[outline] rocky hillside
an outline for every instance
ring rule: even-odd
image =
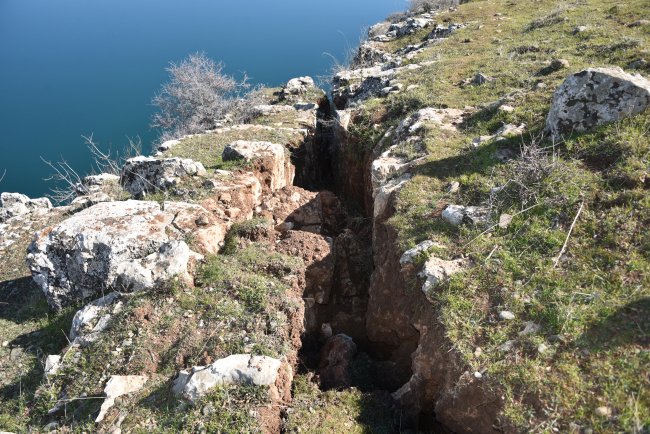
[[[643,432],[650,430],[650,204],[649,199],[650,67],[645,60],[650,33],[650,5],[640,1],[619,4],[597,0],[589,3],[496,0],[472,2],[435,11],[413,13],[372,27],[349,65],[333,76],[330,96],[315,87],[309,77],[296,78],[268,94],[268,105],[256,107],[256,118],[249,124],[220,123],[215,130],[163,143],[155,156],[128,159],[119,175],[88,176],[76,189],[78,196],[69,206],[53,207],[49,201],[3,192],[0,211],[0,429],[12,432],[198,432],[342,432],[400,433]]]

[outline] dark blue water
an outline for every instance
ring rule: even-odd
[[[91,134],[103,149],[121,149],[128,143],[127,137],[140,136],[146,152],[157,134],[147,126],[154,109],[150,104],[151,97],[168,78],[165,69],[171,61],[180,61],[192,52],[205,51],[208,57],[226,62],[225,72],[240,78],[242,70],[255,82],[277,87],[294,77],[305,75],[314,77],[326,74],[332,62],[325,52],[342,59],[346,46],[358,44],[362,26],[382,21],[387,14],[405,7],[405,0],[329,0],[324,2],[287,0],[277,2],[254,0],[244,2],[187,0],[183,1],[157,0],[0,0],[0,177],[6,168],[6,176],[0,184],[0,191],[20,192],[32,197],[42,197],[53,186],[43,180],[52,172],[39,158],[58,162],[63,157],[81,175],[90,172],[92,159],[81,136]]]

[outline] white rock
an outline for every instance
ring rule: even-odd
[[[47,228],[37,233],[34,241],[28,248],[27,263],[34,279],[42,288],[50,305],[56,310],[82,299],[101,293],[102,289],[111,287],[117,276],[117,269],[122,262],[143,258],[147,254],[156,250],[169,241],[165,228],[172,222],[174,215],[160,210],[159,204],[155,202],[130,201],[97,204],[52,227]]]
[[[618,121],[624,118],[641,112],[650,106],[650,81],[639,74],[628,74],[618,67],[608,67],[606,68],[588,68],[569,76],[553,95],[551,106],[546,123],[546,129],[555,137],[564,133],[579,132],[608,123]]]
[[[519,332],[519,336],[522,337],[526,335],[539,333],[543,328],[541,324],[538,324],[534,322],[530,321],[525,324],[525,327],[523,331]],[[514,314],[513,317],[514,319]]]
[[[515,319],[515,315],[513,312],[509,311],[501,311],[499,314],[499,318],[502,320],[511,320]]]
[[[285,161],[284,148],[282,145],[268,142],[253,142],[240,140],[231,143],[226,146],[223,151],[222,156],[223,161],[242,159],[247,162],[254,158],[271,158],[273,162],[271,170],[270,185],[267,185],[270,191],[274,191],[287,185],[288,181],[286,174],[287,165]]]
[[[378,188],[377,191],[374,202],[374,217],[376,218],[382,215],[388,205],[391,195],[404,187],[410,179],[411,175],[407,173],[396,179],[392,180],[386,184]]]
[[[449,205],[442,213],[442,219],[450,223],[455,226],[457,226],[465,222],[476,225],[489,225],[491,215],[489,209],[485,207],[475,207],[473,206],[465,207],[457,205]]]
[[[0,222],[15,223],[21,218],[31,213],[32,214],[40,215],[52,208],[52,205],[49,199],[45,198],[30,199],[28,196],[17,193],[9,193],[5,192],[0,195]]]
[[[289,80],[282,90],[282,96],[286,97],[290,95],[298,95],[306,93],[308,88],[314,87],[314,80],[310,77],[306,76],[304,77],[300,77]]]
[[[117,376],[113,375],[105,386],[104,391],[106,398],[100,409],[100,412],[95,421],[97,423],[103,420],[107,412],[114,404],[116,398],[123,395],[136,392],[142,389],[148,378],[145,376],[137,376],[133,375],[129,376]]]
[[[69,337],[71,341],[76,342],[78,337],[85,331],[95,331],[96,325],[99,324],[95,321],[101,317],[104,323],[108,322],[102,317],[110,311],[109,307],[116,303],[121,298],[121,294],[118,292],[111,292],[105,296],[91,302],[77,312],[73,318]],[[102,330],[107,326],[104,324],[98,328]]]
[[[97,175],[90,175],[83,178],[82,184],[86,186],[99,186],[119,182],[120,178],[118,175],[110,174],[106,173],[102,173]]]
[[[516,340],[510,340],[508,341],[507,341],[499,347],[500,351],[505,352],[511,351],[513,349],[516,342]]]
[[[403,268],[409,264],[412,264],[414,259],[422,253],[426,251],[430,248],[434,246],[434,242],[430,240],[425,240],[412,248],[408,250],[401,256],[400,260],[400,264],[402,268]]]
[[[470,267],[472,262],[467,258],[463,258],[449,261],[434,257],[430,257],[426,262],[422,270],[418,275],[419,279],[424,280],[421,290],[431,302],[432,291],[440,282],[461,271]]]
[[[500,137],[505,137],[510,136],[521,135],[524,131],[527,124],[523,123],[519,125],[513,124],[507,124],[500,128],[495,134],[495,136]]]
[[[449,130],[456,130],[456,124],[460,123],[465,112],[458,109],[445,109],[423,108],[401,121],[396,130],[396,137],[400,138],[404,136],[415,134],[422,126],[424,122],[431,122],[440,125],[441,128]]]
[[[207,174],[201,162],[194,161],[190,159],[170,158],[162,159],[151,157],[139,156],[128,160],[122,168],[121,179],[123,189],[136,197],[141,197],[148,193],[167,189],[173,186],[177,185],[179,179],[184,176],[201,176]]]
[[[246,354],[240,354],[227,357],[216,361],[206,367],[195,366],[190,371],[181,371],[178,378],[174,382],[172,390],[177,395],[181,394],[188,399],[195,401],[215,386],[227,384],[244,384],[267,385],[275,383],[277,371],[281,364],[280,360],[264,356],[253,356]]]
[[[60,365],[61,355],[48,355],[45,362],[44,373],[43,377],[45,378],[52,375],[56,374]]]

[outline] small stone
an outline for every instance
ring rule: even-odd
[[[574,34],[586,31],[587,29],[588,31],[588,26],[577,26],[573,31]]]
[[[500,346],[500,350],[503,352],[511,351],[513,349],[516,342],[515,340],[509,340]]]
[[[513,216],[505,213],[500,216],[498,224],[500,228],[505,229],[511,224]]]
[[[590,428],[585,428],[583,431],[584,434],[593,434],[593,430]]]
[[[499,318],[502,320],[511,320],[515,319],[515,315],[513,312],[509,311],[501,311],[499,314]]]
[[[420,87],[419,85],[410,85],[406,87],[406,91],[408,91],[416,89]]]
[[[121,434],[121,428],[116,426],[113,426],[109,429],[108,433],[111,434]]]
[[[597,416],[606,417],[610,417],[612,413],[612,409],[606,406],[602,406],[595,409],[595,413]]]
[[[478,379],[482,378],[484,376],[479,372],[478,371],[474,373],[474,377]]]
[[[510,112],[514,111],[514,108],[512,106],[506,105],[500,105],[502,106],[498,107],[498,112]]]
[[[540,82],[534,85],[533,90],[538,90],[546,88],[548,86],[544,83]]]
[[[542,343],[538,347],[538,352],[541,354],[543,354],[547,352],[547,351],[550,347]]]
[[[519,336],[522,337],[527,335],[539,333],[542,330],[543,326],[534,322],[530,321],[525,324],[525,326],[524,330],[519,333]]]
[[[447,192],[450,193],[454,193],[458,191],[460,186],[459,182],[456,181],[452,181],[449,185],[447,189]]]
[[[9,342],[7,341],[3,341],[2,343],[2,347],[7,347],[9,344]]]
[[[202,412],[204,416],[208,416],[214,413],[215,411],[214,407],[210,404],[208,404],[203,407]]]
[[[482,355],[483,351],[480,347],[477,347],[474,352],[473,354],[475,358],[479,358]]]
[[[56,430],[59,428],[59,423],[57,422],[51,422],[49,423],[43,427],[44,432],[48,432]]]
[[[231,218],[235,218],[240,214],[241,210],[237,208],[229,208],[225,210],[225,214],[229,217]]]
[[[131,339],[128,339],[124,341],[123,340],[122,347],[128,347],[132,346],[133,343]]]
[[[570,64],[568,60],[564,59],[557,59],[552,61],[550,67],[554,70],[559,70],[561,69],[570,67]]]
[[[574,432],[579,432],[581,427],[577,424],[573,422],[569,423],[569,428]]]
[[[564,338],[560,335],[553,335],[549,336],[548,340],[550,343],[563,342],[564,342]]]
[[[17,348],[13,348],[10,353],[10,359],[13,361],[17,360],[23,356],[24,352],[23,348],[19,347],[15,347]]]
[[[219,196],[219,200],[227,204],[231,202],[232,199],[230,193],[223,193]]]
[[[629,23],[629,27],[634,27],[650,25],[650,20],[642,19],[643,20],[638,20],[630,24]]]
[[[639,59],[629,63],[626,67],[626,69],[642,69],[647,65],[647,61],[644,59]]]
[[[202,319],[201,319],[198,324],[197,326],[198,328],[202,328],[204,327],[204,323]]]
[[[197,226],[205,226],[209,224],[209,221],[207,217],[202,215],[202,216],[199,217],[195,222]]]

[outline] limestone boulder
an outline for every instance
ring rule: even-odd
[[[254,356],[246,354],[230,355],[207,366],[196,366],[189,370],[180,371],[178,378],[174,382],[172,390],[176,395],[181,395],[190,401],[195,401],[217,385],[238,384],[270,385],[275,383],[277,372],[281,364],[280,360],[265,356]]]
[[[639,74],[628,74],[618,67],[585,69],[569,76],[553,95],[552,101],[546,124],[546,131],[556,138],[560,135],[583,131],[608,123],[614,122],[643,111],[650,105],[650,81],[646,78]]]
[[[368,30],[368,39],[373,39],[378,36],[386,34],[389,30],[391,23],[389,22],[381,22],[371,26]]]
[[[410,18],[403,22],[392,24],[388,30],[388,32],[395,31],[396,37],[401,37],[407,35],[412,34],[421,29],[428,27],[432,21],[432,20],[424,18]]]
[[[311,77],[305,76],[291,79],[287,83],[283,88],[281,92],[281,96],[285,98],[289,97],[292,95],[301,95],[306,93],[308,88],[314,87],[314,82]]]
[[[75,302],[99,294],[114,285],[119,275],[118,269],[123,262],[142,259],[154,252],[170,241],[165,230],[171,223],[175,215],[161,210],[158,202],[130,201],[100,203],[82,211],[56,225],[44,229],[35,234],[35,239],[28,248],[27,263],[34,279],[41,287],[50,305],[55,311]]]
[[[205,169],[201,163],[190,159],[170,158],[162,159],[151,157],[140,156],[127,160],[122,168],[121,181],[123,189],[136,197],[142,197],[149,193],[167,189],[176,186],[180,182],[180,178],[186,176],[201,176],[206,174]]]
[[[0,196],[0,223],[9,222],[13,219],[27,216],[35,214],[42,214],[47,212],[52,208],[52,204],[48,198],[43,198],[31,199],[27,196],[19,193],[11,193],[3,192]]]
[[[248,162],[254,159],[259,159],[256,169],[253,173],[257,176],[262,186],[264,192],[271,192],[283,187],[292,183],[293,179],[290,161],[285,161],[284,147],[282,145],[268,142],[253,142],[240,140],[231,143],[226,146],[222,154],[223,161],[239,160],[240,159]]]

